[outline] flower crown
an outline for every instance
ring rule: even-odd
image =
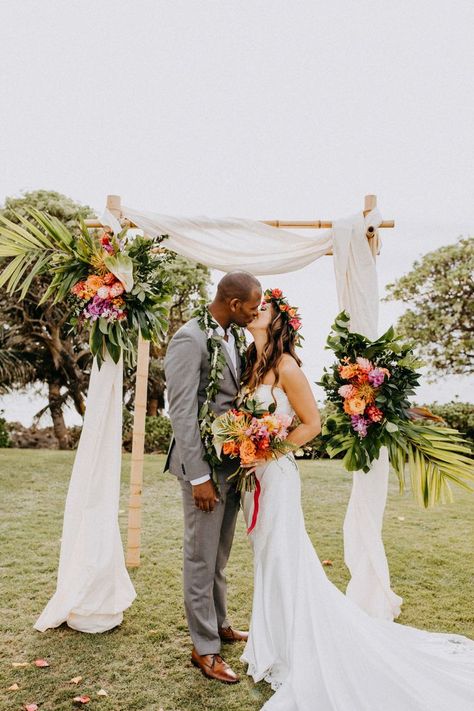
[[[264,291],[262,306],[266,306],[271,301],[287,321],[289,326],[295,333],[295,345],[300,346],[303,339],[302,335],[298,333],[302,325],[302,321],[298,311],[298,307],[291,306],[288,301],[283,295],[283,292],[279,288],[269,289]]]

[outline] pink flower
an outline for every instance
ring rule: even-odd
[[[349,398],[354,397],[357,391],[352,385],[348,384],[346,385],[342,385],[338,390],[338,394],[342,396],[344,399]]]
[[[124,293],[124,287],[121,282],[116,282],[111,286],[109,291],[110,295],[111,298],[115,298],[119,296]]]
[[[101,286],[97,291],[97,296],[102,299],[107,299],[109,296],[109,288],[106,286]]]
[[[367,359],[362,357],[358,357],[357,356],[356,361],[359,366],[361,371],[368,373],[373,369],[373,364]]]
[[[378,368],[374,368],[368,375],[368,379],[371,385],[376,388],[381,386],[386,376],[385,369]]]
[[[378,408],[374,405],[371,405],[366,408],[366,412],[365,413],[369,418],[372,422],[378,422],[382,420],[383,418],[383,412]]]
[[[296,332],[301,326],[302,325],[300,320],[296,318],[293,318],[289,320],[290,327],[291,326]]]
[[[281,298],[282,296],[282,290],[275,288],[276,289],[272,289],[271,296],[276,299]]]

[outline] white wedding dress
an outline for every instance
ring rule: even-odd
[[[300,481],[298,467],[290,455],[256,469],[261,486],[259,513],[255,528],[250,535],[254,551],[254,595],[249,637],[242,658],[255,682],[265,679],[276,692],[262,707],[267,711],[474,711],[474,642],[460,635],[431,633],[370,617],[328,580],[306,531],[300,500]],[[278,413],[294,414],[283,389],[273,388]],[[257,391],[257,398],[265,404],[272,402],[271,385],[261,385]],[[243,500],[244,512],[249,520],[253,504],[253,493],[246,493]]]

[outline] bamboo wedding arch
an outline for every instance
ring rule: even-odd
[[[140,566],[141,507],[142,502],[145,426],[149,361],[149,342],[139,336],[137,360],[131,463],[126,556],[126,563],[129,568],[134,568]],[[333,221],[315,220],[306,221],[296,220],[261,220],[269,226],[280,228],[315,229],[330,229],[333,225]],[[106,208],[120,223],[132,227],[137,227],[128,220],[123,220],[121,197],[117,195],[107,195]],[[374,227],[369,227],[366,234],[374,260],[379,252],[380,246],[378,232]],[[377,207],[377,195],[366,195],[364,201],[364,216]],[[85,221],[87,228],[99,228],[105,226],[101,221],[90,219]],[[379,228],[393,228],[395,224],[394,220],[386,220],[381,223]],[[333,253],[328,251],[328,256]]]

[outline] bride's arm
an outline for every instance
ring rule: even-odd
[[[289,357],[284,359],[279,368],[279,384],[285,392],[289,400],[291,405],[300,421],[299,425],[288,434],[287,441],[297,446],[302,446],[319,434],[321,430],[320,415],[312,390],[308,381],[301,369],[293,358]]]

